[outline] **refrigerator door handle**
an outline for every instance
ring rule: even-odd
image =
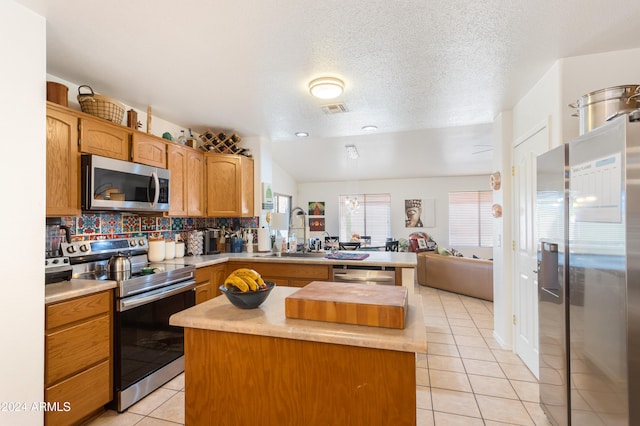
[[[541,291],[545,291],[544,292],[557,298],[560,298],[560,296],[559,292],[553,291],[546,288],[541,288]]]

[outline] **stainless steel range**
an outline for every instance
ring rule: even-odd
[[[184,371],[184,333],[182,327],[169,326],[169,316],[195,305],[195,267],[191,265],[164,263],[150,263],[147,258],[148,242],[145,237],[130,238],[62,243],[62,251],[70,260],[73,269],[72,278],[116,281],[114,324],[114,394],[113,407],[121,412]],[[109,260],[119,255],[127,256],[131,264],[127,271],[114,271],[109,268]]]

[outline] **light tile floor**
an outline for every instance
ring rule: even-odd
[[[427,354],[418,354],[416,371],[417,421],[418,426],[443,425],[550,425],[539,404],[538,384],[535,377],[515,354],[509,350],[503,350],[493,337],[493,303],[417,285],[413,292],[422,295],[428,344]],[[89,424],[92,426],[167,426],[184,424],[184,376],[180,375],[121,414],[109,410]]]

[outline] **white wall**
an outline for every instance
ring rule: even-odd
[[[463,177],[450,177],[411,179],[379,180],[336,182],[303,183],[298,185],[298,196],[294,204],[306,208],[309,201],[325,201],[325,223],[326,231],[333,235],[338,235],[339,227],[339,221],[338,196],[343,195],[361,193],[390,193],[392,202],[391,209],[391,238],[408,238],[409,234],[416,231],[422,231],[428,234],[442,247],[449,247],[448,236],[448,192],[485,190],[489,190],[489,176],[465,176]],[[435,199],[435,222],[433,227],[413,228],[405,228],[405,210],[404,203],[406,199]],[[475,254],[481,257],[488,258],[492,256],[492,249],[477,249],[459,248],[467,256]],[[323,233],[312,233],[311,237],[320,235]],[[422,217],[425,221],[425,212]]]
[[[561,115],[563,107],[561,103],[561,78],[562,68],[560,62],[555,62],[544,75],[513,108],[513,115],[512,148],[517,141],[522,141],[524,137],[531,134],[533,129],[538,129],[541,123],[549,121],[550,125],[550,129],[551,147],[558,146],[563,143],[562,134],[562,124]],[[565,104],[563,109],[568,109]]]
[[[289,195],[293,197],[293,204],[297,206],[297,197],[298,193],[297,184],[291,175],[287,172],[274,160],[272,163],[272,188],[274,192],[279,193],[285,195]]]
[[[2,234],[4,244],[0,245],[0,257],[3,267],[0,303],[0,340],[2,344],[0,368],[0,402],[23,402],[27,404],[27,411],[19,412],[0,411],[0,425],[37,425],[43,423],[43,413],[30,410],[32,403],[43,401],[44,361],[44,275],[43,256],[44,252],[46,140],[45,119],[46,75],[46,26],[43,18],[13,1],[1,1],[0,7],[0,55],[3,59],[0,108],[2,142],[0,146],[0,177],[3,182],[0,222],[4,224]]]

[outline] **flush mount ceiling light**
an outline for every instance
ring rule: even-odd
[[[307,132],[297,132],[294,134],[298,137],[308,137],[309,135],[309,133]]]
[[[347,151],[347,155],[349,159],[357,159],[359,158],[359,154],[357,150],[355,145],[345,145],[346,151]]]
[[[373,125],[366,125],[362,127],[361,130],[369,132],[374,131],[375,131],[379,128],[377,126]]]
[[[323,77],[312,80],[309,84],[309,90],[312,95],[320,99],[332,99],[340,96],[343,92],[345,85],[343,81],[337,78],[329,77]]]

